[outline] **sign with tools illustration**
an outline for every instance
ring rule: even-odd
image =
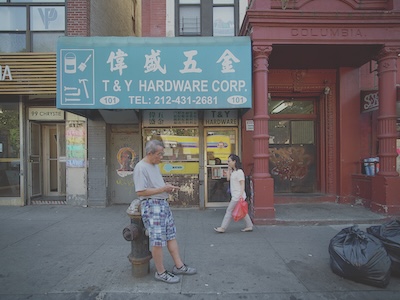
[[[170,109],[251,108],[252,97],[251,74],[251,45],[249,37],[191,37],[159,38],[117,37],[60,37],[58,41],[57,58],[57,108],[62,109]]]

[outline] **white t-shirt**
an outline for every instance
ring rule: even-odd
[[[136,192],[145,190],[151,188],[157,188],[164,187],[165,183],[161,173],[158,165],[154,164],[147,163],[143,159],[138,163],[137,163],[134,169],[133,179],[134,179],[135,190]],[[140,199],[150,198],[155,199],[168,199],[168,195],[167,191],[162,193],[153,195],[145,197],[140,197]]]
[[[230,190],[232,197],[233,200],[237,200],[242,196],[245,200],[246,196],[246,194],[243,190],[243,194],[241,196],[240,193],[241,189],[240,182],[245,180],[245,176],[243,171],[242,169],[238,169],[234,171],[233,171],[230,176]]]

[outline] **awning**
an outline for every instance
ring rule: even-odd
[[[60,37],[58,41],[57,60],[57,108],[66,110],[77,109],[83,110],[92,109],[106,110],[139,109],[232,109],[252,108],[251,57],[251,43],[249,37],[203,37],[149,38],[127,37]]]

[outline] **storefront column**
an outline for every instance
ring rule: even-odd
[[[380,56],[378,59],[379,94],[379,103],[378,130],[379,149],[380,165],[379,175],[384,176],[397,176],[399,175],[396,170],[396,159],[397,155],[396,148],[396,139],[397,135],[396,130],[396,85],[397,63],[397,52],[393,49],[385,48],[380,52]]]
[[[398,53],[400,52],[400,48],[395,48],[385,47],[380,51],[378,58],[379,94],[379,110],[377,135],[379,144],[378,157],[379,155],[379,171],[376,176],[372,179],[372,201],[371,205],[373,210],[389,213],[400,213],[400,200],[398,196],[400,193],[400,177],[396,170],[396,160],[397,156],[396,147],[396,99],[397,67]]]
[[[254,152],[253,156],[254,160],[254,171],[253,175],[254,193],[254,213],[253,220],[255,224],[266,224],[271,220],[275,218],[274,199],[274,187],[273,180],[269,172],[269,139],[268,122],[269,118],[268,111],[268,58],[273,48],[268,45],[253,46],[253,72],[254,106]]]

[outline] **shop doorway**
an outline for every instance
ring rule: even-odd
[[[66,152],[65,127],[65,123],[54,124],[30,122],[30,129],[29,158],[29,177],[28,192],[31,205],[41,201],[41,204],[50,203],[52,204],[59,201],[65,201],[66,189]]]
[[[110,125],[111,137],[111,144],[109,156],[109,186],[112,204],[130,204],[134,199],[138,198],[135,192],[133,180],[133,171],[135,166],[139,161],[141,156],[141,139],[138,125]]]
[[[276,194],[289,193],[294,194],[315,193],[319,191],[318,175],[317,171],[319,158],[318,152],[319,144],[317,125],[318,121],[317,116],[317,103],[316,99],[273,98],[269,104],[269,113],[270,115],[269,128],[270,173],[274,179],[274,191]]]
[[[238,132],[237,128],[220,128],[206,128],[204,141],[205,145],[206,153],[205,157],[206,161],[205,165],[206,165],[205,179],[206,185],[206,193],[205,197],[206,201],[206,207],[214,207],[227,206],[230,200],[229,186],[229,182],[226,180],[228,167],[227,163],[228,157],[231,153],[238,153]]]

